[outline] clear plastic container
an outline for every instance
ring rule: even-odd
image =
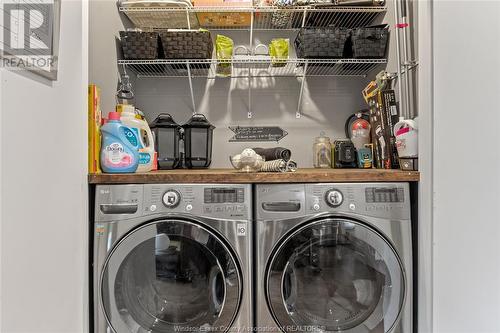
[[[315,138],[313,146],[313,166],[316,168],[331,168],[331,163],[332,159],[331,157],[332,145],[329,137],[325,136],[325,132],[321,132],[319,137]]]

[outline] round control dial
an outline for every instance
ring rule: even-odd
[[[343,201],[343,195],[341,191],[334,189],[330,189],[332,190],[328,190],[325,195],[325,200],[328,205],[332,207],[337,207],[341,205]]]
[[[165,192],[163,196],[163,201],[164,205],[168,208],[174,208],[179,205],[181,197],[179,193],[180,192],[178,192],[174,190],[169,190]]]

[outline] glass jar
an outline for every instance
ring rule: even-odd
[[[313,146],[313,164],[315,168],[331,168],[331,155],[332,147],[331,142],[329,137],[325,136],[325,132],[321,132],[319,137],[315,138]]]

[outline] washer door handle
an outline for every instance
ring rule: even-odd
[[[296,212],[300,210],[301,206],[301,204],[297,202],[263,202],[262,205],[263,210],[267,211],[276,212]]]
[[[138,209],[138,205],[136,204],[100,204],[100,211],[104,214],[132,214],[136,213]]]

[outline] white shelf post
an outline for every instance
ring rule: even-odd
[[[298,102],[296,114],[296,118],[299,119],[301,118],[302,109],[302,105],[303,95],[306,78],[307,69],[308,65],[308,60],[305,60],[303,72],[301,85],[300,89]]]
[[[196,107],[195,103],[193,86],[192,81],[192,77],[191,73],[190,62],[188,61],[186,61],[187,70],[188,74],[188,78],[190,90],[191,96],[192,105],[193,113],[194,115],[196,112]]]

